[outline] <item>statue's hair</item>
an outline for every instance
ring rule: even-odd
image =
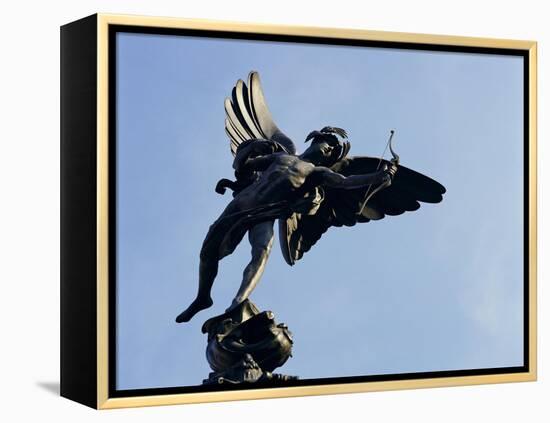
[[[337,127],[325,126],[319,131],[312,131],[306,138],[305,142],[311,141],[312,145],[318,143],[325,142],[334,147],[335,147],[331,157],[330,163],[326,164],[328,168],[346,157],[350,150],[351,146],[350,142],[347,140],[348,136],[345,130]],[[338,137],[342,137],[341,141]]]

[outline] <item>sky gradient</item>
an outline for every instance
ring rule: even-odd
[[[346,128],[352,144],[350,155],[380,156],[390,129],[395,129],[394,146],[403,164],[439,181],[448,189],[441,204],[425,204],[416,212],[346,228],[332,228],[292,269],[283,260],[276,240],[265,274],[250,299],[262,309],[274,311],[277,321],[287,323],[295,338],[293,357],[278,371],[305,379],[314,378],[515,366],[523,365],[523,61],[509,56],[228,40],[159,35],[118,34],[117,43],[117,389],[127,389],[199,385],[210,371],[205,358],[206,337],[199,330],[205,319],[223,312],[237,291],[251,249],[246,238],[234,254],[223,260],[213,290],[214,306],[182,326],[173,321],[196,295],[200,247],[209,227],[232,197],[213,192],[219,178],[232,178],[232,157],[223,128],[224,116],[223,101],[239,77],[245,79],[251,69],[259,71],[268,104],[278,126],[304,151],[304,139],[310,131],[328,125]]]

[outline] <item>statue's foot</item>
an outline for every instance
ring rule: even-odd
[[[206,299],[195,299],[187,309],[177,316],[176,322],[181,323],[190,321],[194,316],[196,314],[200,311],[209,308],[213,303],[212,298]]]

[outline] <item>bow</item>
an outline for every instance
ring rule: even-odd
[[[380,158],[377,166],[376,171],[378,171],[382,162],[384,155],[389,147],[390,152],[392,155],[391,163],[398,167],[400,158],[398,154],[393,150],[392,144],[393,136],[395,131],[391,129],[390,135],[383,152]],[[365,198],[357,214],[361,215],[366,205],[371,198],[377,193],[383,189],[388,187],[392,183],[391,178],[386,181],[382,183],[378,186],[371,192],[372,185],[369,186],[365,195]]]

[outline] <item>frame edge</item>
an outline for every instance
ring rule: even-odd
[[[96,252],[94,248],[96,241],[96,197],[95,171],[96,155],[96,68],[96,41],[95,32],[97,16],[92,15],[61,27],[60,36],[61,73],[60,92],[61,101],[60,118],[61,188],[60,245],[60,395],[93,408],[97,407],[95,392],[97,388],[96,371],[97,366],[96,357],[96,274],[95,270]]]
[[[341,394],[391,390],[414,389],[517,382],[537,381],[536,275],[537,265],[537,155],[536,151],[537,135],[537,45],[535,41],[424,34],[332,28],[260,24],[238,22],[107,14],[99,13],[97,19],[97,244],[97,408],[101,409],[182,404],[334,394]],[[200,29],[236,32],[368,40],[440,45],[524,50],[528,53],[529,67],[529,246],[529,368],[527,372],[474,376],[468,376],[376,382],[368,382],[328,385],[315,385],[299,387],[251,389],[247,390],[109,398],[108,347],[108,179],[108,33],[109,25],[132,25],[150,27]]]
[[[191,18],[163,17],[103,13],[99,13],[98,17],[108,24],[119,25],[171,28],[177,28],[224,31],[244,33],[258,33],[276,35],[283,35],[345,39],[413,43],[449,46],[456,45],[464,47],[480,47],[510,49],[529,50],[537,42],[529,40],[522,40],[464,36],[453,35],[416,33],[370,30],[355,28],[343,28],[308,26],[286,25],[277,25],[273,24]]]
[[[537,257],[538,253],[537,244],[537,167],[537,87],[538,83],[537,78],[538,73],[537,64],[537,50],[538,46],[536,42],[531,42],[528,49],[529,71],[529,153],[529,264],[529,336],[529,373],[532,377],[533,382],[537,380],[537,356],[538,358],[537,349],[538,344],[537,339]]]

